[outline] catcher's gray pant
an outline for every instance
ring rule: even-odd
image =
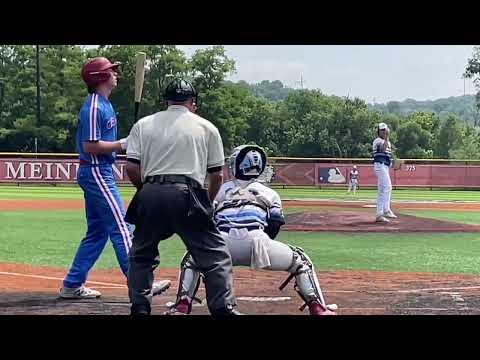
[[[320,300],[324,302],[318,282],[314,271],[313,264],[302,256],[298,250],[295,250],[283,243],[270,239],[266,233],[262,230],[252,230],[244,238],[234,237],[226,233],[221,233],[225,239],[232,258],[233,266],[249,266],[256,268],[254,264],[255,252],[255,240],[263,241],[270,265],[262,268],[266,270],[281,271],[286,271],[295,275],[296,285],[296,289],[304,301]],[[194,298],[199,285],[200,276],[200,272],[193,258],[187,254],[182,263],[177,296],[177,301],[183,296],[187,296],[191,299]]]
[[[196,191],[197,200],[202,196],[202,205],[208,208],[208,196],[205,189],[192,189],[182,184],[172,184],[146,183],[136,195],[130,206],[129,211],[134,219],[136,227],[134,233],[133,244],[130,254],[130,266],[128,272],[128,281],[129,295],[132,305],[132,312],[137,309],[146,309],[149,313],[151,308],[153,273],[160,262],[158,246],[160,241],[171,237],[174,233],[178,234],[193,257],[204,275],[208,307],[211,313],[222,315],[236,304],[233,291],[232,264],[231,258],[224,240],[216,228],[212,219],[199,217],[195,218],[191,217],[193,201],[191,191]]]

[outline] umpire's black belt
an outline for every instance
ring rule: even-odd
[[[145,182],[146,183],[158,183],[162,184],[166,183],[175,184],[177,183],[184,184],[191,186],[193,188],[203,188],[198,182],[187,176],[183,175],[173,175],[167,174],[169,175],[158,175],[150,176],[146,177]]]

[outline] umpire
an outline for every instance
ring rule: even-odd
[[[150,315],[151,309],[153,272],[160,263],[158,246],[160,241],[169,238],[175,233],[179,235],[204,274],[207,300],[209,310],[212,315],[235,315],[240,314],[233,308],[236,304],[233,290],[232,263],[225,241],[216,229],[213,220],[213,209],[211,203],[223,182],[222,167],[224,163],[223,144],[218,130],[213,124],[194,113],[197,105],[197,93],[190,83],[181,79],[176,79],[167,86],[164,96],[168,103],[168,109],[143,118],[132,127],[128,140],[126,169],[128,176],[137,189],[136,193],[128,209],[126,217],[127,221],[135,225],[133,244],[130,254],[130,265],[128,273],[128,284],[132,315]],[[203,186],[208,173],[209,185],[208,192]]]

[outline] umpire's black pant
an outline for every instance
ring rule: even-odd
[[[128,273],[128,283],[129,295],[132,306],[132,314],[143,312],[151,313],[153,274],[160,262],[158,245],[160,240],[167,239],[175,233],[179,235],[204,275],[207,301],[208,307],[211,313],[221,315],[236,305],[233,290],[232,263],[230,254],[224,240],[216,229],[212,219],[195,213],[194,203],[201,201],[200,207],[211,207],[206,190],[192,187],[182,183],[150,183],[146,182],[133,199],[127,215],[136,226],[134,232],[133,244],[130,254],[130,263]]]

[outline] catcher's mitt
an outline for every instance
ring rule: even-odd
[[[400,170],[403,164],[404,164],[404,160],[396,159],[391,160],[393,161],[393,162],[392,166],[394,170]]]

